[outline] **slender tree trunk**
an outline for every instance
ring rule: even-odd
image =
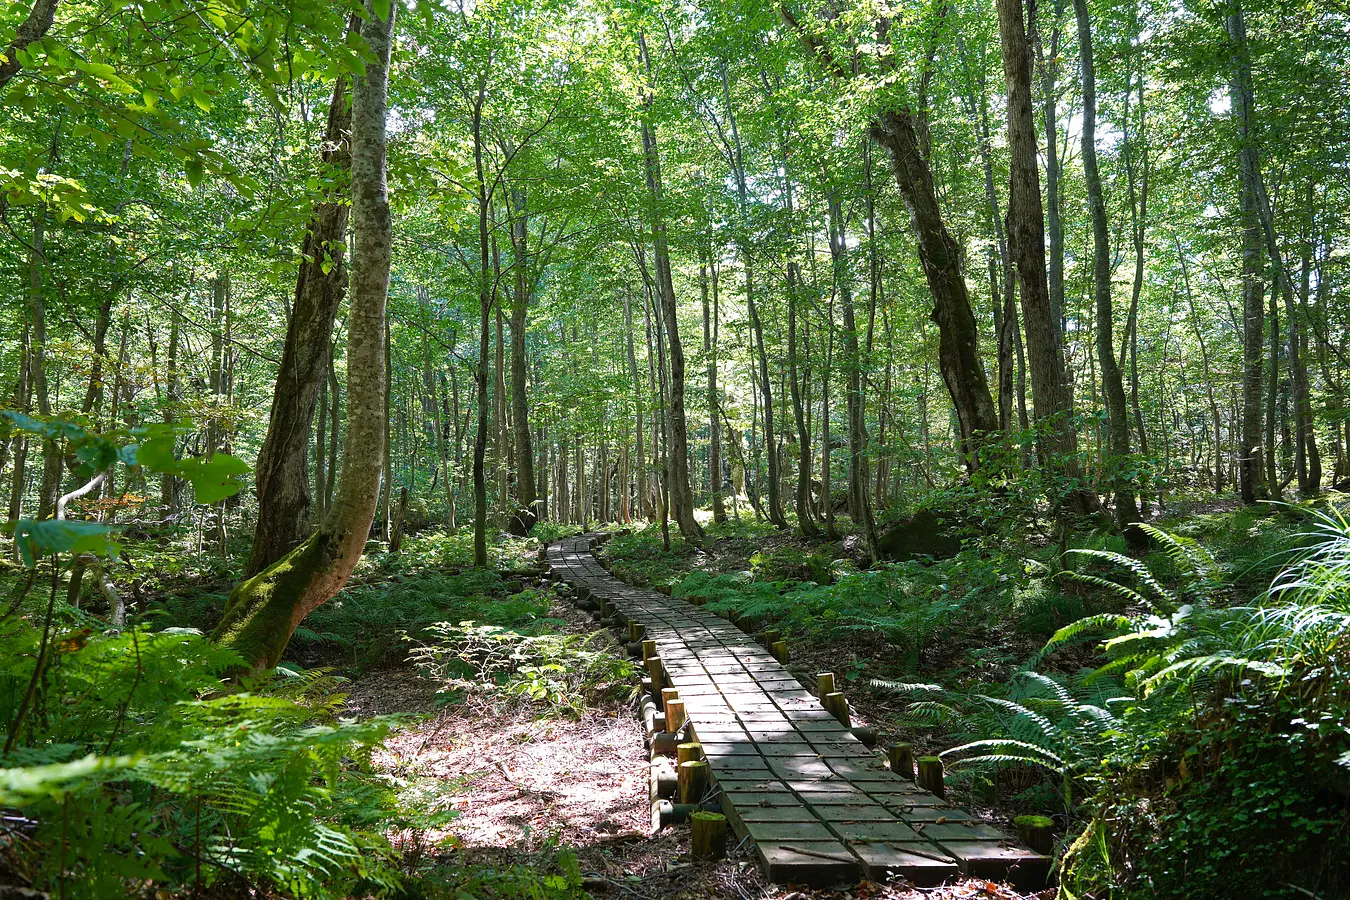
[[[477,180],[479,263],[478,276],[479,326],[479,353],[475,368],[475,398],[477,406],[477,417],[472,468],[474,500],[473,532],[474,562],[476,567],[484,569],[488,566],[486,536],[488,512],[486,474],[486,458],[489,422],[489,360],[493,298],[492,293],[490,247],[490,202],[484,156],[483,113],[485,95],[481,86],[471,111],[474,162]]]
[[[1297,315],[1293,308],[1288,308],[1286,314],[1290,324],[1291,346],[1291,365],[1297,373],[1298,380],[1295,386],[1296,402],[1296,425],[1307,471],[1300,465],[1300,491],[1307,495],[1315,495],[1321,492],[1322,464],[1312,409],[1307,357],[1308,349],[1306,334],[1303,328],[1309,318],[1309,302],[1311,283],[1314,234],[1313,186],[1310,180],[1308,187],[1307,209],[1308,219],[1307,232],[1302,243],[1301,276]]]
[[[1096,143],[1096,117],[1097,113],[1095,67],[1091,25],[1086,0],[1073,0],[1078,30],[1081,61],[1083,102],[1082,145],[1083,168],[1093,235],[1093,278],[1096,315],[1096,350],[1107,414],[1106,426],[1110,451],[1106,466],[1113,486],[1116,524],[1133,547],[1140,550],[1147,545],[1146,535],[1135,525],[1141,519],[1131,478],[1125,473],[1132,468],[1130,463],[1131,445],[1125,393],[1120,369],[1117,363],[1113,338],[1112,269],[1109,241],[1109,226],[1098,166]]]
[[[864,456],[867,437],[865,427],[865,402],[862,385],[862,359],[859,345],[841,204],[837,191],[832,191],[828,198],[829,238],[836,288],[843,314],[845,359],[846,403],[848,423],[849,463],[849,507],[856,526],[861,530],[872,562],[878,558],[877,538],[867,483],[866,465]]]
[[[1041,82],[1043,123],[1045,131],[1046,211],[1045,225],[1048,260],[1047,281],[1050,303],[1056,321],[1062,323],[1064,306],[1064,249],[1062,173],[1059,153],[1058,96],[1058,77],[1060,70],[1060,19],[1063,8],[1063,0],[1053,0],[1052,7],[1054,18],[1048,55],[1046,54],[1038,23],[1033,20],[1030,24]],[[1023,409],[1023,427],[1025,430],[1025,410]],[[1023,407],[1025,407],[1025,393],[1023,389]],[[1009,280],[1014,277],[1009,268]]]
[[[536,488],[527,396],[526,326],[533,285],[529,272],[530,263],[528,249],[529,228],[525,190],[516,186],[511,193],[514,210],[512,221],[512,238],[514,265],[516,276],[516,294],[511,317],[511,394],[517,501],[510,523],[511,531],[521,536],[527,535],[538,517]]]
[[[645,455],[644,418],[644,394],[637,364],[633,339],[633,322],[631,304],[631,291],[625,290],[624,297],[625,336],[630,375],[633,383],[636,420],[636,454],[638,513],[641,517],[649,521],[653,518],[650,502],[650,495],[648,483],[648,467]]]
[[[826,536],[831,540],[838,540],[838,535],[834,514],[834,505],[832,493],[832,462],[831,457],[832,445],[830,421],[830,381],[832,366],[834,341],[833,300],[827,307],[825,360],[822,375],[821,398],[821,489],[820,498],[822,519],[824,523]]]
[[[342,476],[330,513],[320,528],[305,542],[267,569],[236,587],[212,638],[237,652],[250,670],[275,666],[297,624],[342,589],[359,559],[368,538],[378,498],[383,449],[384,388],[387,377],[384,360],[387,297],[392,246],[391,221],[386,182],[387,75],[395,6],[385,21],[372,11],[360,29],[370,51],[364,75],[354,80],[351,135],[352,220],[354,239],[350,288],[347,362],[348,380],[348,429]]]
[[[723,495],[721,432],[717,378],[717,345],[719,334],[719,295],[718,261],[710,258],[707,262],[709,272],[712,303],[710,308],[708,290],[704,291],[702,297],[703,308],[704,348],[707,359],[707,402],[709,414],[709,440],[708,463],[711,500],[714,522],[719,525],[726,521],[727,516]],[[631,354],[631,326],[629,332],[629,350]]]
[[[687,424],[685,405],[685,360],[680,334],[663,205],[661,173],[655,127],[648,116],[650,101],[649,96],[644,104],[644,115],[641,125],[648,192],[652,201],[651,224],[655,257],[656,293],[660,302],[669,359],[669,389],[666,433],[669,470],[666,484],[670,495],[671,509],[682,536],[690,543],[697,545],[703,540],[703,532],[695,518],[688,459]],[[644,34],[639,34],[638,41],[646,76],[650,81],[652,72]]]
[[[1125,339],[1120,350],[1119,365],[1122,369],[1128,348],[1130,371],[1130,402],[1141,453],[1147,455],[1149,451],[1147,430],[1145,426],[1139,396],[1138,351],[1138,324],[1145,268],[1145,243],[1150,182],[1150,165],[1146,145],[1141,153],[1141,176],[1136,179],[1133,146],[1129,125],[1130,87],[1127,83],[1125,94],[1122,150],[1126,166],[1128,199],[1131,213],[1131,232],[1135,261],[1130,305],[1126,324]],[[1141,74],[1139,81],[1139,100],[1138,107],[1141,121],[1140,138],[1143,132],[1143,78]]]
[[[347,276],[344,261],[349,205],[336,195],[317,204],[304,237],[294,300],[274,389],[268,428],[255,466],[258,513],[251,553],[244,570],[246,579],[264,570],[304,540],[310,530],[307,456],[319,389],[325,379],[335,317],[344,296]],[[350,149],[346,139],[351,126],[345,79],[338,78],[330,103],[322,154],[325,167],[333,167],[341,178],[350,168]]]
[[[1240,3],[1234,2],[1226,18],[1226,27],[1231,46],[1231,66],[1230,97],[1238,134],[1239,180],[1239,210],[1242,234],[1243,360],[1242,426],[1238,451],[1240,497],[1245,504],[1252,504],[1267,498],[1268,492],[1262,443],[1265,327],[1260,221],[1257,196],[1258,156],[1251,129],[1253,95],[1250,62],[1247,55],[1245,22]]]

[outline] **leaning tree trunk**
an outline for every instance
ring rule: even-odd
[[[1045,225],[1038,170],[1038,145],[1031,98],[1031,55],[1027,37],[1022,0],[996,0],[1008,98],[1008,140],[1010,156],[1010,187],[1007,215],[1007,234],[1011,258],[1016,269],[1032,376],[1032,393],[1044,463],[1066,486],[1081,482],[1077,457],[1077,439],[1072,416],[1072,393],[1066,374],[1059,322],[1049,293],[1045,239]],[[1099,504],[1095,495],[1083,487],[1068,487],[1062,500],[1068,511],[1081,514],[1097,510]]]
[[[246,578],[263,571],[302,542],[310,530],[310,503],[307,467],[309,444],[319,389],[327,375],[327,361],[335,317],[343,298],[346,279],[344,260],[349,206],[335,195],[316,206],[304,238],[294,303],[274,389],[270,421],[256,465],[258,512],[251,554],[245,569]],[[331,99],[322,152],[324,165],[344,174],[350,167],[350,152],[346,138],[352,122],[347,106],[345,78],[338,79]]]
[[[978,346],[978,330],[962,270],[960,248],[942,218],[930,166],[921,153],[912,114],[905,109],[884,112],[871,127],[872,137],[891,154],[896,180],[909,211],[921,264],[935,303],[931,317],[939,329],[939,363],[957,416],[964,459],[969,472],[980,467],[980,447],[987,437],[999,431],[999,422]]]
[[[348,345],[348,424],[341,478],[328,517],[310,538],[267,569],[235,587],[213,640],[238,652],[248,669],[275,667],[297,625],[313,610],[334,596],[345,585],[366,544],[378,499],[384,448],[385,329],[392,243],[392,230],[386,178],[387,74],[395,6],[385,21],[372,11],[360,30],[371,52],[363,76],[356,78],[353,88],[351,139],[352,220],[354,240],[349,296]]]

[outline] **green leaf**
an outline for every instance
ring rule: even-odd
[[[193,156],[185,160],[185,173],[191,186],[195,188],[199,187],[202,183],[205,175],[204,166],[200,158]]]
[[[33,568],[39,556],[49,553],[68,553],[75,555],[90,553],[105,557],[115,557],[120,547],[112,538],[113,530],[110,526],[92,522],[51,519],[36,521],[29,519],[20,519],[15,525],[15,541],[25,568]]]
[[[239,492],[245,484],[237,477],[249,472],[249,467],[242,461],[228,454],[215,454],[209,458],[191,458],[180,461],[178,473],[193,485],[197,502],[203,504],[216,503]]]

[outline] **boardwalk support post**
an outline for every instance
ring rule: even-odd
[[[727,820],[723,814],[699,811],[691,815],[691,855],[695,861],[704,862],[720,860],[726,856],[727,830]]]
[[[1054,821],[1049,817],[1034,815],[1022,815],[1015,818],[1013,823],[1023,841],[1032,849],[1039,853],[1048,855],[1053,852],[1054,844]]]
[[[817,683],[817,697],[823,701],[824,697],[829,694],[835,692],[835,674],[828,672],[817,673],[816,679]]]
[[[911,747],[907,744],[895,744],[887,748],[891,771],[899,776],[914,781],[914,759]]]
[[[697,804],[702,800],[707,790],[709,782],[709,767],[707,762],[701,760],[681,763],[678,767],[678,778],[679,798],[681,803]]]
[[[843,693],[835,691],[826,695],[822,699],[822,703],[826,710],[832,714],[845,728],[851,727],[851,721],[848,703]]]
[[[939,797],[945,798],[944,772],[941,758],[937,756],[924,756],[917,760],[918,771],[917,784],[922,788]]]

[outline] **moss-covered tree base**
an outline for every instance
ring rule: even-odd
[[[332,537],[326,530],[321,529],[269,568],[237,585],[231,593],[223,617],[211,636],[213,641],[238,653],[251,671],[277,666],[296,625],[323,600],[313,601],[325,570],[331,566]]]

